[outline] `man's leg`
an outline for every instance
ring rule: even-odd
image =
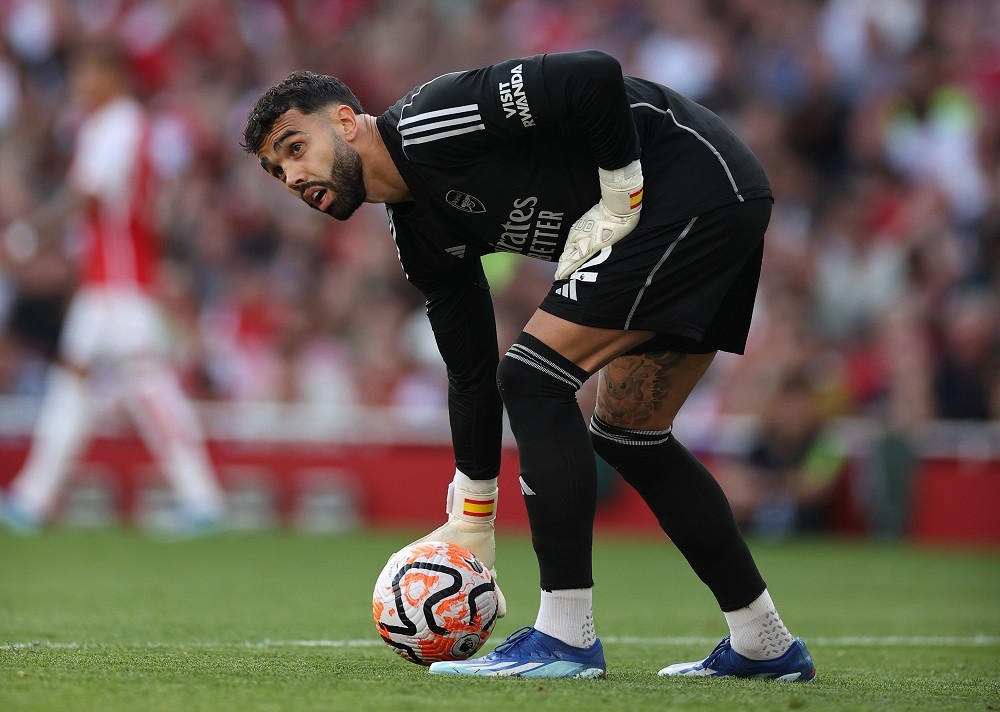
[[[587,427],[576,400],[576,390],[605,361],[647,339],[649,332],[629,332],[581,326],[538,311],[499,364],[498,383],[517,444],[521,469],[520,483],[527,510],[540,571],[541,603],[535,626],[517,635],[480,660],[433,664],[431,673],[473,675],[521,675],[537,677],[603,677],[605,667],[602,647],[596,636],[593,619],[591,550],[593,522],[596,505],[596,468]]]
[[[139,291],[115,290],[107,293],[108,315],[108,352],[118,365],[124,384],[124,401],[146,445],[157,460],[162,472],[174,490],[177,502],[177,533],[184,535],[199,534],[219,528],[225,515],[225,501],[205,446],[203,433],[194,408],[181,387],[177,374],[167,355],[169,351],[163,313],[153,298]]]
[[[127,382],[126,401],[146,444],[159,461],[164,473],[175,490],[183,520],[182,525],[193,530],[218,526],[225,512],[225,505],[222,491],[216,480],[195,411],[182,390],[175,374],[167,364],[157,357],[128,357],[122,365]]]
[[[594,449],[626,479],[643,497],[668,535],[716,597],[724,611],[745,607],[762,593],[765,586],[738,528],[725,495],[712,475],[671,433],[672,424],[677,412],[712,361],[714,354],[665,353],[620,357],[602,369],[599,378],[597,404],[591,426]]]
[[[26,462],[10,487],[10,497],[5,507],[4,519],[11,528],[22,533],[29,533],[40,525],[51,513],[59,491],[84,440],[87,432],[88,402],[86,372],[82,369],[55,364],[49,369],[46,391],[35,427],[31,448]]]
[[[730,627],[730,638],[721,654],[732,660],[714,660],[711,667],[700,662],[665,668],[663,674],[706,674],[763,675],[785,679],[810,679],[814,673],[807,651],[789,633],[779,617],[762,578],[740,532],[725,495],[713,476],[671,433],[674,417],[710,364],[715,354],[662,353],[619,357],[601,370],[596,411],[590,423],[595,451],[620,472],[645,500],[663,529],[717,599]],[[781,661],[762,668],[755,667],[755,661]]]
[[[60,489],[69,474],[73,462],[85,440],[89,424],[88,374],[106,334],[106,312],[102,299],[95,293],[82,290],[73,296],[64,322],[60,338],[58,358],[47,374],[46,390],[35,426],[31,448],[28,458],[10,489],[10,497],[3,507],[3,519],[11,529],[27,534],[38,528],[51,513]]]

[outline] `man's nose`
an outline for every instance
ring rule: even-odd
[[[294,192],[298,192],[299,186],[307,181],[307,177],[304,171],[291,166],[285,174],[285,182],[288,189]]]

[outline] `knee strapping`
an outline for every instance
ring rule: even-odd
[[[647,430],[629,429],[608,423],[594,413],[589,424],[589,435],[594,452],[619,472],[623,479],[648,501],[663,499],[662,493],[685,487],[684,482],[692,476],[687,467],[686,450],[673,436],[671,426],[663,430]],[[666,530],[669,524],[661,515],[665,502],[662,507],[651,505]],[[714,482],[706,470],[705,475]]]
[[[497,384],[508,411],[524,403],[540,398],[562,398],[575,399],[575,395],[589,375],[584,370],[527,333],[522,333],[500,361],[497,371]]]
[[[671,427],[661,430],[648,430],[628,429],[606,423],[594,413],[591,419],[589,427],[593,449],[599,456],[622,473],[623,478],[631,483],[634,478],[633,468],[620,467],[622,459],[628,457],[627,453],[635,447],[638,453],[655,447],[659,456],[666,452],[673,452],[673,448],[662,447],[675,442]]]

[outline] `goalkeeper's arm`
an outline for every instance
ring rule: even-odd
[[[499,359],[494,313],[487,280],[477,259],[472,268],[458,273],[449,272],[445,277],[426,279],[410,274],[410,279],[421,288],[427,298],[427,310],[439,349],[447,367],[449,415],[455,456],[456,471],[448,488],[446,504],[447,523],[417,541],[443,540],[468,548],[496,577],[494,523],[498,498],[497,478],[500,464],[503,407],[496,384],[496,372]],[[499,616],[506,613],[505,599],[498,586]]]
[[[638,137],[626,92],[620,64],[612,56],[594,51],[546,55],[544,62],[544,73],[546,89],[556,115],[563,116],[575,124],[593,151],[597,161],[601,200],[573,224],[555,275],[555,279],[565,279],[603,248],[613,244],[633,230],[638,223],[642,203],[643,181]]]
[[[613,244],[634,230],[639,221],[643,192],[643,179],[640,162],[638,158],[623,168],[615,170],[598,169],[602,197],[599,202],[572,225],[555,274],[555,280],[566,279],[602,249]]]
[[[488,283],[478,260],[474,260],[470,266],[460,271],[451,271],[431,279],[409,275],[425,295],[428,315],[438,347],[446,366],[448,377],[448,406],[456,469],[474,480],[485,480],[497,477],[500,465],[503,405],[496,384],[496,371],[499,360],[494,311]]]

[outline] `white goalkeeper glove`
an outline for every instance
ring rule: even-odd
[[[461,481],[466,477],[460,473],[456,473],[455,479],[449,485],[446,509],[449,519],[445,524],[410,544],[434,541],[443,541],[461,546],[473,553],[489,571],[495,582],[497,575],[495,564],[495,523],[498,488],[488,493],[474,491],[464,486]],[[498,598],[497,616],[502,617],[506,615],[506,600],[497,583],[496,590]]]
[[[554,277],[555,280],[567,279],[571,274],[602,249],[615,243],[632,231],[638,224],[643,192],[643,178],[640,161],[638,159],[622,168],[614,170],[599,169],[601,200],[572,225]]]

